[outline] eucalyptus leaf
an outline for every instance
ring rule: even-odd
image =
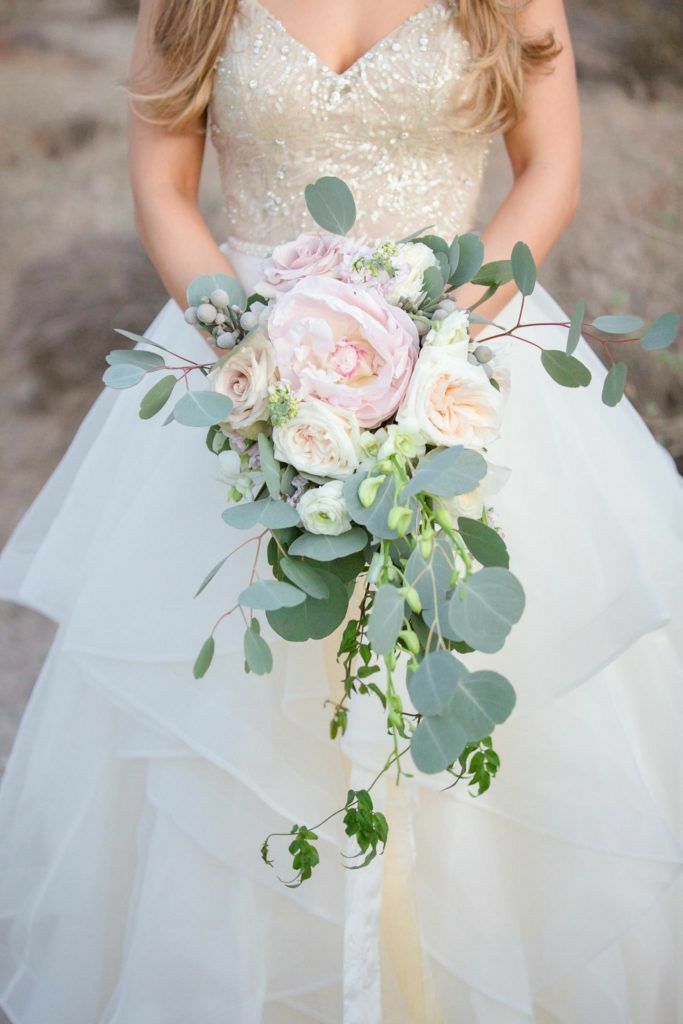
[[[250,671],[257,675],[264,675],[271,672],[273,665],[273,656],[268,644],[253,625],[257,621],[252,619],[252,623],[246,630],[244,636],[244,657]]]
[[[209,636],[203,644],[196,658],[193,668],[193,674],[195,679],[200,679],[206,674],[212,662],[215,651],[215,642],[213,636]]]
[[[458,521],[458,530],[472,555],[484,566],[501,566],[505,568],[509,568],[509,556],[505,542],[498,532],[480,521],[466,517],[460,517]]]
[[[146,370],[162,366],[165,362],[164,358],[159,352],[150,352],[143,349],[117,349],[110,352],[106,357],[106,362],[111,365],[127,364],[140,367]]]
[[[456,269],[451,275],[448,282],[451,287],[456,288],[465,283],[469,282],[477,273],[483,264],[484,254],[484,246],[479,235],[468,233],[459,236],[457,240],[459,247],[459,258]]]
[[[354,225],[356,218],[356,208],[352,193],[346,183],[337,177],[329,176],[322,176],[313,184],[308,184],[305,189],[305,199],[308,210],[316,223],[325,230],[338,235],[346,235]]]
[[[367,633],[368,640],[374,652],[379,655],[386,655],[393,649],[400,631],[403,625],[405,600],[396,587],[390,584],[385,584],[379,587],[375,595],[369,618]]]
[[[230,398],[226,396],[213,391],[187,391],[174,406],[174,416],[176,421],[184,426],[199,427],[208,427],[223,421],[229,416],[233,404]]]
[[[267,619],[274,631],[286,640],[292,642],[303,642],[309,639],[321,639],[328,636],[335,631],[345,618],[348,608],[349,596],[344,582],[331,572],[320,571],[319,576],[329,590],[325,598],[319,599],[307,595],[303,603],[293,608],[285,608],[266,612]]]
[[[421,720],[411,738],[410,747],[412,757],[417,769],[427,774],[436,774],[455,762],[461,754],[467,743],[466,734],[455,717],[446,712],[442,715],[427,716]]]
[[[403,489],[400,496],[402,501],[421,492],[435,496],[448,497],[468,493],[476,488],[487,473],[487,464],[482,455],[475,451],[458,446],[450,448],[438,449],[422,457],[412,478]]]
[[[460,255],[460,246],[458,238],[456,236],[450,245],[448,250],[450,270],[449,279],[455,274],[458,266]]]
[[[572,314],[567,339],[566,348],[566,352],[569,356],[574,352],[580,339],[585,315],[585,303],[583,299],[579,299],[575,305]]]
[[[266,507],[271,501],[267,498],[262,498],[255,501],[243,500],[227,508],[222,514],[222,518],[228,525],[238,529],[250,529],[261,522],[261,517]]]
[[[170,397],[177,382],[177,378],[173,374],[169,374],[158,380],[142,399],[140,404],[139,415],[141,419],[149,419],[162,409]]]
[[[262,524],[270,529],[281,529],[297,525],[300,522],[298,510],[293,506],[282,500],[268,500],[261,513],[260,520]]]
[[[450,588],[450,583],[454,568],[453,543],[447,535],[440,533],[435,540],[429,559],[424,559],[418,545],[413,549],[406,563],[404,571],[407,580],[417,591],[423,608],[434,608]]]
[[[408,674],[407,687],[410,698],[416,710],[422,715],[433,715],[441,713],[455,696],[458,683],[462,677],[468,675],[467,668],[448,651],[436,651],[425,655],[417,668]]]
[[[266,434],[262,432],[258,436],[258,444],[260,459],[260,468],[263,473],[269,494],[274,499],[280,499],[280,473],[281,465],[275,457],[271,438]]]
[[[437,235],[431,234],[424,234],[413,239],[413,241],[422,243],[429,247],[435,254],[440,252],[448,255],[449,251],[449,246],[445,239]]]
[[[282,608],[292,608],[300,604],[305,600],[306,596],[302,591],[286,582],[277,580],[258,580],[241,592],[237,602],[246,607],[270,611]]]
[[[534,291],[537,274],[536,265],[531,251],[526,243],[518,241],[513,248],[511,259],[512,272],[517,287],[523,296],[528,296]]]
[[[591,380],[591,373],[587,366],[575,357],[561,350],[546,350],[542,350],[541,357],[542,364],[546,371],[556,382],[562,386],[571,388],[588,386]]]
[[[449,602],[449,620],[452,627],[461,639],[475,649],[487,653],[494,653],[502,648],[513,625],[521,618],[525,603],[524,592],[517,578],[508,570],[498,567],[486,567],[470,576],[467,580],[458,584]]]
[[[439,299],[444,289],[444,279],[440,268],[436,266],[430,266],[424,272],[422,286],[423,290],[431,301],[435,301]]]
[[[308,557],[316,561],[329,561],[340,558],[361,550],[367,545],[369,537],[366,531],[359,526],[355,526],[339,535],[328,535],[314,534],[305,532],[292,543],[289,549],[289,554]]]
[[[453,697],[447,711],[457,718],[465,733],[468,742],[475,742],[489,735],[496,725],[500,724],[508,718],[514,708],[516,700],[514,690],[507,679],[498,673],[490,670],[481,670],[471,673],[463,672],[457,680]]]
[[[145,376],[146,370],[138,365],[127,363],[116,363],[107,368],[104,373],[102,379],[106,386],[116,389],[126,389],[137,385]]]
[[[599,317],[592,321],[592,326],[603,333],[618,335],[627,335],[635,333],[641,330],[644,325],[644,321],[639,317],[627,315],[608,315]]]
[[[388,527],[388,515],[396,500],[396,483],[393,475],[387,475],[379,487],[374,502],[368,507],[363,506],[358,497],[358,490],[362,481],[369,475],[370,470],[359,470],[344,483],[344,497],[349,514],[355,522],[365,526],[373,537],[383,539],[396,539],[398,535],[397,531]],[[416,516],[416,506],[412,502],[414,510]]]
[[[664,349],[671,345],[677,339],[680,329],[680,317],[678,313],[670,312],[659,317],[645,333],[641,341],[642,346],[646,351]]]
[[[300,589],[313,598],[323,599],[329,596],[329,587],[326,581],[326,574],[320,571],[317,567],[302,559],[292,557],[288,555],[281,558],[280,567],[289,580]]]
[[[216,564],[205,577],[194,595],[195,597],[199,596],[208,585],[215,577],[227,560],[228,556],[226,556]]]
[[[627,364],[623,362],[616,362],[610,368],[605,378],[602,393],[602,400],[604,404],[610,407],[616,406],[621,400],[623,396],[628,370]]]
[[[472,279],[472,283],[484,286],[494,286],[499,287],[509,282],[513,276],[511,260],[499,260],[484,264]]]
[[[203,275],[194,279],[187,288],[186,298],[189,306],[196,306],[209,299],[212,292],[219,289],[226,291],[229,296],[231,305],[236,305],[241,310],[245,310],[247,303],[246,293],[240,282],[230,275],[223,274]]]

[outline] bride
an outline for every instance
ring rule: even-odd
[[[226,499],[212,457],[195,433],[136,419],[139,394],[105,392],[90,411],[61,464],[15,532],[0,562],[0,592],[57,620],[60,628],[21,725],[0,796],[0,1003],[14,1024],[398,1024],[402,1022],[478,1024],[674,1024],[681,1016],[676,977],[681,901],[680,743],[683,701],[673,616],[681,607],[681,492],[674,466],[627,402],[610,411],[598,402],[604,371],[581,341],[597,382],[577,393],[555,388],[523,345],[511,351],[513,385],[505,434],[510,481],[495,501],[529,603],[524,619],[498,659],[520,695],[515,715],[495,736],[503,767],[494,787],[479,800],[420,775],[376,793],[392,830],[385,854],[361,872],[344,870],[345,837],[336,820],[320,831],[321,865],[302,888],[287,889],[257,855],[265,834],[321,818],[376,772],[385,729],[376,707],[354,706],[342,744],[329,739],[325,700],[339,683],[334,641],[276,645],[276,673],[263,678],[243,673],[240,629],[226,624],[210,675],[194,681],[191,665],[208,627],[245,583],[247,557],[194,601],[198,579],[237,543],[220,517]],[[535,0],[525,5],[495,0],[346,0],[143,0],[132,72],[131,169],[140,235],[172,298],[146,333],[187,355],[206,355],[206,343],[182,318],[185,287],[199,273],[232,272],[253,286],[272,247],[313,226],[303,200],[304,185],[327,173],[345,178],[357,198],[362,233],[399,237],[428,225],[448,236],[471,228],[491,135],[503,130],[515,183],[483,235],[488,259],[504,258],[522,237],[541,261],[571,219],[579,190],[579,125],[572,56],[561,0]],[[216,245],[196,206],[206,130],[218,150],[229,228],[226,244]],[[534,322],[559,320],[558,308],[539,286],[529,303]],[[509,323],[517,310],[508,287],[484,309]],[[470,285],[458,298],[465,306],[479,296]]]

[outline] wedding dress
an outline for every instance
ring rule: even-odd
[[[548,379],[529,345],[511,348],[512,389],[503,442],[511,479],[494,503],[527,598],[527,612],[502,652],[485,663],[502,669],[518,690],[518,708],[494,736],[503,767],[491,790],[479,800],[433,776],[382,782],[373,792],[388,815],[391,833],[386,853],[362,871],[345,871],[341,852],[353,852],[337,817],[320,829],[321,864],[303,887],[288,890],[258,856],[264,835],[303,822],[313,825],[344,802],[347,786],[366,786],[383,761],[386,739],[378,701],[353,699],[349,731],[341,742],[329,739],[327,698],[340,684],[334,641],[287,644],[271,636],[276,669],[266,677],[243,674],[241,623],[229,617],[217,632],[217,658],[204,680],[193,680],[192,661],[213,623],[244,585],[251,556],[242,550],[196,601],[192,596],[207,570],[246,537],[221,522],[226,493],[200,431],[137,419],[138,391],[101,394],[63,460],[15,532],[0,562],[0,593],[56,619],[60,629],[29,703],[7,770],[0,801],[0,1003],[14,1024],[437,1024],[669,1024],[682,1019],[676,978],[683,852],[680,791],[683,684],[674,618],[681,608],[682,492],[674,467],[627,401],[612,411],[599,403],[603,369],[581,341],[595,380],[589,389],[563,390]],[[467,53],[447,0],[433,0],[342,74],[333,73],[254,0],[242,0],[215,74],[209,126],[219,154],[231,233],[225,250],[246,285],[255,283],[268,248],[311,225],[301,194],[321,174],[341,175],[355,191],[362,233],[400,237],[430,224],[447,236],[471,227],[489,139],[454,131],[452,113]],[[146,334],[189,355],[206,356],[206,344],[169,302]],[[526,307],[532,322],[559,319],[555,303],[539,286]],[[288,878],[285,839],[271,846],[278,873]]]

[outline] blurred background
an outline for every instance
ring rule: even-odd
[[[0,178],[3,198],[0,303],[5,312],[0,327],[0,546],[60,458],[85,412],[99,392],[104,356],[113,344],[112,325],[143,331],[166,297],[136,239],[127,182],[124,141],[125,99],[118,84],[124,77],[134,29],[135,3],[123,0],[0,0]],[[542,270],[541,280],[565,307],[582,295],[592,313],[633,311],[648,317],[683,306],[680,245],[683,181],[681,130],[683,123],[683,5],[673,0],[565,0],[575,37],[585,128],[585,161],[582,205],[574,223]],[[0,770],[8,753],[17,722],[53,634],[53,625],[33,612],[0,604]],[[628,393],[657,437],[683,466],[683,353],[680,346],[642,360],[634,350]],[[491,211],[509,181],[501,147],[496,148],[482,208],[482,219]],[[214,162],[208,158],[203,203],[205,212],[220,239],[223,221]]]

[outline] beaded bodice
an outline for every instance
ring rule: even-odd
[[[322,175],[337,175],[347,181],[355,196],[359,215],[355,231],[370,238],[402,236],[429,225],[447,237],[471,227],[490,139],[456,128],[457,99],[469,55],[468,45],[457,29],[452,0],[433,0],[369,50],[344,73],[335,73],[297,39],[257,0],[240,0],[223,52],[217,62],[209,114],[210,133],[218,154],[231,245],[259,255],[313,225],[304,202],[304,186]]]

